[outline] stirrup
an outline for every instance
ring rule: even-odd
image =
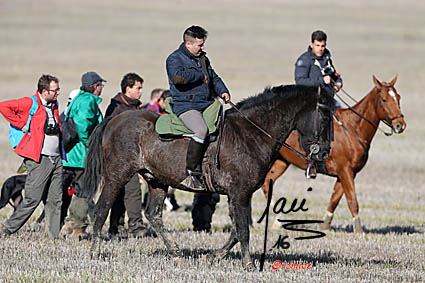
[[[316,170],[314,166],[314,164],[309,162],[306,169],[305,173],[305,177],[308,179],[315,179],[317,175],[316,174]]]
[[[202,178],[202,173],[194,172],[190,170],[187,170],[187,175],[185,179],[179,184],[181,184],[193,190],[198,191],[206,191],[206,187],[204,184],[204,183],[201,178]]]

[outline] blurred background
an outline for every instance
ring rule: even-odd
[[[59,100],[62,111],[70,91],[80,86],[81,75],[87,71],[96,71],[108,81],[103,90],[101,108],[105,110],[112,96],[119,92],[121,79],[127,72],[136,72],[145,79],[142,101],[146,103],[149,99],[150,91],[155,88],[168,88],[164,59],[181,44],[183,31],[192,24],[203,26],[210,33],[206,43],[206,50],[214,68],[230,89],[233,102],[260,92],[267,86],[294,83],[293,73],[295,60],[309,45],[311,32],[320,28],[328,34],[328,47],[332,53],[334,65],[343,78],[345,90],[357,99],[363,98],[373,86],[372,77],[373,73],[381,80],[389,82],[395,75],[399,76],[396,88],[402,97],[401,106],[408,125],[404,135],[389,139],[380,135],[375,142],[389,145],[379,147],[382,154],[397,166],[409,166],[419,173],[423,171],[425,160],[425,127],[422,122],[424,105],[425,59],[425,1],[333,1],[229,0],[208,1],[204,0],[152,1],[44,1],[14,1],[0,1],[0,100],[14,99],[34,94],[39,76],[48,73],[57,76],[60,80],[61,93]],[[5,162],[0,162],[0,181],[15,173],[22,159],[12,152],[8,139],[8,124],[2,116],[0,120],[0,153]],[[400,151],[400,158],[393,155],[388,157],[386,153]]]

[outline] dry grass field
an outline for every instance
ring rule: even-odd
[[[312,30],[325,29],[336,68],[343,76],[346,90],[359,100],[373,87],[372,74],[384,81],[389,81],[398,73],[397,91],[402,95],[401,105],[408,127],[402,135],[387,137],[378,132],[373,142],[368,163],[355,180],[364,235],[352,234],[351,217],[344,198],[336,211],[331,231],[324,238],[300,241],[293,240],[299,234],[281,229],[269,232],[268,247],[272,247],[280,235],[289,235],[290,249],[273,249],[267,252],[264,272],[245,272],[240,265],[239,244],[225,260],[212,263],[202,260],[203,255],[221,246],[228,233],[229,220],[226,197],[222,196],[213,220],[213,234],[191,232],[191,212],[164,213],[164,220],[185,253],[185,258],[169,258],[159,238],[127,239],[104,242],[101,259],[91,259],[88,250],[91,242],[85,240],[59,239],[53,242],[46,239],[43,226],[34,222],[42,207],[18,233],[6,239],[0,239],[0,281],[66,281],[205,282],[425,282],[425,127],[423,123],[425,104],[425,1],[403,1],[311,1],[248,0],[212,1],[201,0],[149,1],[32,1],[0,1],[0,101],[33,95],[40,74],[49,73],[59,76],[61,91],[60,101],[62,110],[70,90],[79,88],[81,73],[94,70],[108,80],[104,89],[101,108],[105,110],[111,97],[118,93],[121,77],[128,72],[138,72],[145,80],[142,101],[147,102],[151,89],[158,87],[166,88],[165,59],[180,43],[183,30],[194,23],[203,26],[209,31],[206,49],[214,67],[231,90],[233,102],[260,92],[267,86],[293,83],[294,60],[306,49]],[[292,168],[275,184],[275,198],[284,196],[289,200],[307,198],[308,212],[285,215],[289,219],[321,219],[331,194],[334,180],[321,175],[314,181],[305,180],[302,171]],[[0,118],[0,183],[15,173],[21,161],[11,150],[8,140],[8,122]],[[264,222],[251,229],[251,251],[258,267],[263,244]],[[290,264],[298,263],[313,264],[309,270],[275,270],[271,268],[275,259]],[[266,206],[262,192],[256,192],[253,202],[253,218],[258,219]],[[192,197],[190,193],[176,192],[180,205],[191,205]],[[11,207],[0,210],[0,223],[12,213]],[[305,191],[311,185],[313,192]]]

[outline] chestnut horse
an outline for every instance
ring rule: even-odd
[[[240,113],[232,109],[226,112],[226,118],[222,134],[219,159],[219,167],[214,164],[214,157],[217,151],[218,142],[211,143],[208,147],[203,164],[203,169],[207,182],[208,191],[227,195],[229,203],[229,214],[233,224],[230,237],[224,246],[213,254],[213,258],[225,256],[236,243],[241,242],[241,254],[243,266],[248,269],[255,269],[249,250],[249,203],[253,193],[261,186],[268,171],[278,155],[278,151],[292,130],[296,129],[303,138],[305,148],[320,148],[311,154],[321,161],[321,156],[328,156],[330,143],[329,132],[331,118],[329,109],[333,107],[333,99],[326,95],[317,95],[317,88],[292,85],[266,88],[264,92],[256,96],[245,99],[237,104]],[[163,203],[169,186],[179,189],[192,191],[180,183],[185,177],[185,155],[189,141],[184,138],[166,142],[161,140],[155,130],[155,124],[159,115],[151,111],[127,111],[96,127],[90,137],[84,178],[87,189],[93,197],[102,174],[104,186],[96,207],[92,251],[97,255],[96,244],[99,239],[101,229],[119,192],[135,173],[140,173],[149,184],[149,193],[145,215],[155,231],[162,239],[170,254],[178,255],[182,254],[176,243],[168,234],[162,222]],[[264,134],[251,124],[248,119],[266,131],[270,136]]]
[[[360,172],[367,162],[369,149],[373,138],[377,130],[380,121],[386,122],[391,128],[392,132],[399,134],[404,131],[406,124],[400,109],[400,97],[394,86],[397,76],[389,83],[381,82],[373,75],[374,88],[360,101],[350,109],[338,108],[336,112],[337,121],[342,123],[334,122],[334,140],[331,144],[330,156],[325,162],[326,172],[322,172],[316,167],[319,173],[337,178],[327,211],[319,228],[324,231],[329,230],[334,212],[344,193],[353,219],[354,233],[363,233],[359,215],[359,207],[355,191],[355,185],[354,180],[358,172]],[[270,178],[274,181],[286,171],[290,164],[294,164],[298,168],[305,170],[307,166],[306,161],[284,147],[279,150],[280,156],[266,176],[266,182],[261,187],[267,199]],[[294,131],[287,140],[288,144],[300,150],[299,137]]]

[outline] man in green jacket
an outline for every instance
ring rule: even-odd
[[[82,178],[84,170],[84,164],[88,146],[88,140],[92,132],[97,125],[101,123],[103,119],[101,111],[98,105],[102,100],[100,97],[105,80],[99,76],[96,72],[88,72],[82,75],[80,91],[71,102],[67,109],[67,117],[72,118],[76,126],[79,142],[67,152],[67,161],[63,161],[64,171],[66,178],[62,181],[65,187],[73,186],[75,191],[71,201],[69,210],[70,214],[70,220],[66,225],[66,230],[72,230],[72,234],[78,236],[87,236],[85,230],[88,225],[88,221],[87,217],[89,205],[93,205],[93,201],[85,190]]]

